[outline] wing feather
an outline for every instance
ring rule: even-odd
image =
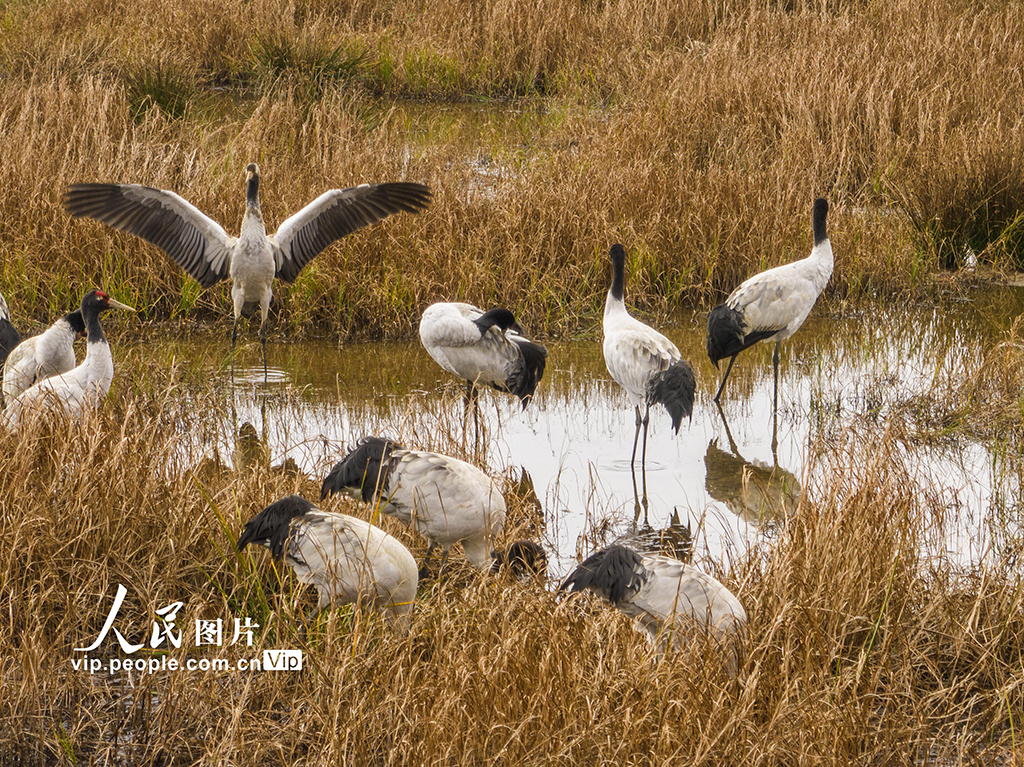
[[[328,191],[282,223],[271,240],[274,246],[277,276],[287,282],[294,282],[303,268],[317,255],[333,242],[357,230],[398,212],[418,213],[430,203],[431,193],[428,187],[422,184],[401,182],[357,186],[344,189]]]
[[[133,234],[161,248],[203,287],[209,287],[228,277],[231,251],[236,241],[216,222],[178,195],[169,191],[133,184],[122,185],[89,183],[70,185],[64,197],[64,206],[74,218],[92,218],[119,230]]]

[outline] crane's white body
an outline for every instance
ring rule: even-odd
[[[818,298],[826,286],[833,271],[834,259],[830,240],[826,239],[814,247],[807,258],[770,269],[748,278],[730,294],[725,303],[730,308],[741,313],[744,334],[760,331],[778,330],[775,334],[762,340],[776,342],[790,338],[805,321]]]
[[[649,326],[632,317],[628,312],[623,301],[615,298],[609,292],[605,306],[603,324],[603,351],[607,369],[613,380],[625,390],[631,403],[638,408],[646,407],[648,386],[654,377],[682,359],[679,349],[666,337]]]
[[[18,397],[7,404],[4,417],[8,428],[16,428],[31,412],[46,411],[59,408],[72,417],[79,417],[85,409],[97,407],[109,391],[113,376],[113,364],[110,348],[106,340],[88,343],[86,357],[83,362],[68,373],[47,378],[31,386]]]
[[[493,539],[503,532],[507,506],[498,487],[488,475],[469,463],[441,454],[423,451],[396,449],[392,453],[392,460],[397,462],[391,470],[386,490],[379,497],[381,511],[400,520],[429,541],[431,546],[439,545],[445,553],[457,542],[461,542],[467,559],[474,566],[484,569],[489,567]]]
[[[631,598],[615,606],[625,614],[636,619],[653,640],[665,649],[670,641],[677,649],[688,641],[695,627],[707,627],[719,640],[742,630],[748,620],[743,606],[731,591],[713,577],[678,560],[659,555],[643,554],[642,563],[645,574],[643,584]]]
[[[290,533],[284,551],[284,560],[293,570],[301,582],[315,585],[319,594],[319,611],[333,604],[372,603],[394,621],[411,614],[418,584],[418,567],[412,555],[402,543],[376,526],[351,516],[314,509],[290,522]]]
[[[477,307],[464,303],[434,303],[424,311],[419,327],[420,340],[427,352],[443,369],[473,384],[503,386],[516,364],[520,362],[522,356],[518,347],[510,338],[517,335],[513,330],[503,331],[497,327],[490,327],[483,334],[473,322],[485,313]]]
[[[3,393],[6,402],[10,403],[33,385],[49,377],[66,373],[74,369],[76,365],[74,342],[78,335],[66,318],[61,318],[41,334],[27,339],[19,344],[8,356],[3,367]]]
[[[724,644],[743,633],[747,622],[746,611],[733,593],[715,578],[678,560],[660,555],[642,554],[623,546],[615,545],[594,553],[580,564],[564,581],[561,590],[590,591],[611,602],[616,608],[636,621],[660,652],[684,648],[703,630]],[[738,670],[738,654],[732,651],[728,668],[734,675]]]

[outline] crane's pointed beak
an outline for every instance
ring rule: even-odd
[[[111,298],[109,301],[109,306],[113,308],[117,308],[133,312],[137,310],[125,304],[119,302]]]

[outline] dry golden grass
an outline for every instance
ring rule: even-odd
[[[445,297],[511,305],[535,329],[567,334],[588,326],[598,314],[607,280],[606,247],[621,239],[632,257],[631,299],[646,310],[670,318],[681,302],[709,306],[753,271],[807,255],[810,201],[823,194],[833,202],[830,226],[837,259],[830,298],[926,289],[931,272],[975,253],[1004,267],[1022,262],[1019,212],[1024,204],[1024,85],[1019,78],[1024,14],[1018,4],[904,2],[872,8],[853,3],[781,4],[493,2],[420,4],[208,2],[177,6],[146,0],[115,25],[108,22],[114,6],[80,0],[9,6],[0,57],[9,76],[0,86],[0,222],[0,286],[18,316],[42,322],[78,299],[84,284],[101,282],[156,317],[227,315],[228,291],[222,286],[204,294],[157,250],[88,222],[70,222],[59,203],[65,185],[78,180],[131,181],[175,189],[234,231],[241,216],[242,168],[251,159],[262,163],[264,210],[271,226],[327,188],[383,178],[427,181],[437,195],[424,215],[398,217],[332,247],[288,290],[278,289],[274,308],[289,333],[408,336],[425,304]],[[476,94],[525,94],[541,105],[539,118],[524,110],[513,132],[499,132],[476,111],[424,137],[407,104],[393,109],[370,95],[462,98]]]
[[[5,694],[0,714],[0,754],[10,763],[239,764],[808,764],[1010,763],[1019,752],[1024,625],[1019,547],[1006,546],[983,563],[962,568],[924,555],[931,532],[947,522],[945,506],[913,493],[913,466],[897,433],[862,437],[852,431],[816,446],[817,459],[798,506],[776,538],[729,562],[699,561],[736,591],[751,617],[741,683],[722,673],[722,655],[709,646],[659,659],[629,621],[594,599],[559,600],[539,586],[476,575],[456,560],[449,578],[422,586],[410,635],[395,637],[373,613],[331,611],[311,630],[302,673],[189,672],[95,676],[71,669],[72,650],[98,634],[118,582],[129,588],[117,622],[134,641],[157,607],[182,599],[179,627],[201,617],[254,617],[263,627],[252,652],[223,649],[208,656],[236,659],[266,648],[302,647],[296,629],[312,600],[287,574],[279,585],[264,551],[235,557],[231,545],[245,519],[273,499],[294,491],[315,499],[320,477],[278,474],[259,461],[237,474],[208,459],[227,418],[215,386],[183,368],[164,369],[128,356],[106,407],[80,427],[39,424],[20,439],[0,436],[0,614],[0,653]],[[381,523],[422,556],[424,546],[392,519]],[[370,509],[334,498],[326,507],[366,516]],[[203,656],[187,639],[170,657]]]

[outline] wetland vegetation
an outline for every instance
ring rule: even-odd
[[[533,0],[343,2],[14,0],[0,5],[0,287],[21,330],[41,329],[97,284],[141,313],[107,322],[117,372],[106,404],[79,424],[34,422],[22,435],[0,434],[0,764],[1014,764],[1024,758],[1024,582],[1021,571],[1024,458],[1024,344],[1019,287],[975,284],[1024,267],[1024,35],[1024,6],[998,2],[762,2]],[[327,467],[368,432],[473,460],[501,479],[509,498],[509,537],[536,537],[550,551],[552,580],[595,547],[622,538],[690,558],[737,593],[750,619],[741,681],[726,678],[713,647],[658,658],[625,618],[592,599],[555,600],[549,585],[480,577],[454,555],[448,575],[422,584],[410,635],[396,637],[372,612],[330,610],[303,640],[297,630],[314,597],[263,556],[233,553],[240,525],[271,501],[294,491],[314,500]],[[436,194],[425,214],[398,217],[335,243],[273,300],[270,384],[246,368],[259,358],[254,327],[246,331],[231,382],[227,286],[202,291],[156,248],[63,212],[62,190],[77,181],[136,182],[174,190],[231,229],[242,216],[245,163],[261,165],[268,227],[326,189],[374,180],[424,181]],[[527,411],[485,395],[487,441],[478,452],[464,442],[458,396],[412,340],[420,311],[436,299],[506,305],[551,348],[550,368]],[[782,402],[772,435],[770,348],[747,351],[734,370],[722,415],[709,403],[717,377],[703,353],[705,312],[746,276],[810,251],[810,202],[827,195],[836,271],[807,324],[783,349]],[[598,342],[610,242],[627,244],[630,307],[666,330],[697,370],[697,411],[677,439],[652,416],[649,508],[638,508],[627,463],[633,416],[602,368]],[[304,648],[302,673],[185,672],[90,674],[73,668],[74,650],[100,633],[118,583],[128,587],[116,624],[137,642],[161,608],[179,599],[183,646],[143,652],[146,658],[241,658],[266,648]],[[195,648],[192,620],[250,618],[260,624],[253,650]],[[421,558],[426,548],[393,519],[378,521]],[[333,498],[324,507],[369,518],[373,510]]]

